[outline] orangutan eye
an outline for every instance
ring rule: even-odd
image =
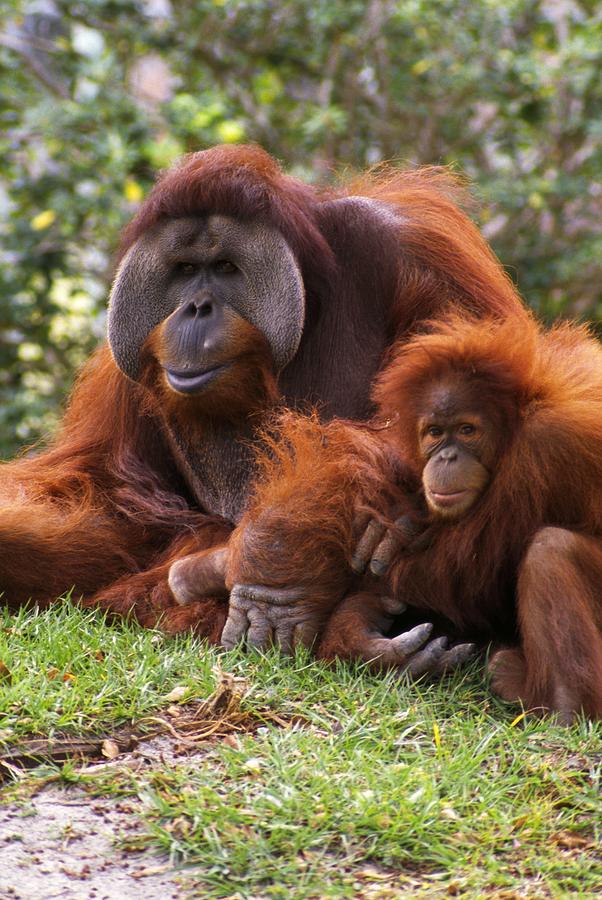
[[[177,269],[179,274],[184,275],[190,275],[194,274],[197,270],[197,266],[193,263],[187,262],[183,262],[178,264]]]
[[[429,426],[427,430],[427,434],[431,437],[439,437],[443,435],[443,430],[438,426]]]
[[[462,424],[459,429],[459,433],[466,436],[473,435],[476,433],[476,428],[474,425],[468,423]]]
[[[214,270],[218,272],[226,274],[230,274],[236,272],[237,270],[236,266],[228,260],[217,260],[213,265]]]

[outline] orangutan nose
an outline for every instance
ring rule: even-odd
[[[455,447],[444,447],[440,452],[440,458],[444,460],[449,463],[457,461],[458,456],[457,451]]]

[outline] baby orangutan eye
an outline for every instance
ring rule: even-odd
[[[439,437],[443,434],[443,430],[438,426],[430,426],[427,430],[427,435],[431,437]]]
[[[476,432],[476,427],[472,424],[467,423],[460,426],[459,431],[460,434],[468,436],[469,435],[474,435]]]

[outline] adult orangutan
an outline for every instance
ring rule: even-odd
[[[160,179],[125,232],[109,310],[109,347],[100,348],[82,373],[54,443],[42,455],[6,464],[1,474],[4,505],[0,513],[0,589],[11,606],[31,598],[44,605],[69,588],[89,602],[118,614],[133,613],[141,623],[176,631],[192,626],[214,641],[219,639],[228,608],[224,598],[205,595],[186,608],[174,604],[166,579],[171,562],[186,553],[223,543],[243,510],[253,470],[252,439],[261,416],[276,402],[295,407],[317,403],[325,420],[338,415],[361,420],[371,414],[370,385],[391,342],[452,305],[475,314],[508,314],[521,321],[525,314],[516,293],[476,229],[454,203],[459,188],[448,174],[434,170],[368,176],[352,187],[324,192],[283,174],[275,162],[260,148],[227,146],[188,156]]]
[[[583,328],[562,324],[545,333],[533,320],[523,322],[519,331],[511,321],[469,321],[456,318],[402,344],[376,384],[375,395],[381,415],[391,418],[385,430],[339,422],[322,425],[316,420],[288,414],[262,462],[264,475],[220,565],[232,594],[232,612],[224,634],[233,643],[248,630],[252,641],[266,642],[272,630],[285,646],[310,640],[322,631],[319,655],[372,658],[382,665],[396,665],[412,640],[412,633],[388,640],[381,635],[396,601],[387,601],[378,578],[386,574],[391,596],[450,621],[460,639],[492,640],[504,646],[490,660],[493,688],[505,699],[520,699],[528,708],[555,710],[568,722],[579,710],[594,718],[602,716],[602,346]],[[372,522],[357,552],[357,510],[369,505],[381,523],[400,500],[402,515],[390,532]],[[419,672],[432,666],[432,649],[418,652],[409,667]],[[172,580],[182,584],[195,559],[175,564]],[[371,558],[372,577],[354,575]]]

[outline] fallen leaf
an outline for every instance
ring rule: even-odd
[[[450,806],[446,806],[441,809],[441,814],[442,818],[445,818],[453,821],[461,819],[456,811]]]
[[[164,865],[150,867],[138,870],[138,871],[131,873],[131,877],[137,879],[155,875],[162,874],[170,870],[172,867],[169,863]]]
[[[56,678],[59,673],[59,669],[55,667],[52,667],[46,672],[48,680],[52,680],[56,679]]]
[[[186,696],[188,692],[188,688],[182,685],[178,685],[171,690],[164,698],[168,702],[179,702]]]
[[[77,869],[66,866],[62,867],[61,871],[69,877],[76,879],[87,879],[90,875],[90,867],[86,864],[84,864],[81,869]]]
[[[12,674],[10,670],[6,664],[0,659],[0,680],[4,680],[10,682],[12,679]]]
[[[582,849],[592,846],[592,841],[580,834],[567,831],[561,831],[552,835],[552,840],[560,847],[567,850]]]
[[[63,674],[62,678],[63,682],[67,683],[74,682],[76,681],[76,677],[73,673],[69,672],[67,672]]]
[[[393,880],[398,876],[394,873],[383,871],[374,866],[368,865],[354,873],[358,879],[377,882],[380,881],[384,882]]]
[[[119,746],[115,740],[109,739],[105,739],[102,743],[101,751],[103,756],[110,760],[112,760],[118,757],[120,753]]]

